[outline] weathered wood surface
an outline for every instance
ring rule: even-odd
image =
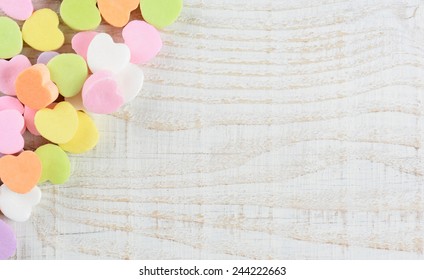
[[[69,183],[62,186],[43,185],[44,199],[29,223],[14,224],[20,241],[16,259],[119,259],[291,259],[424,258],[424,155],[422,147],[424,139],[424,1],[414,0],[310,0],[290,1],[262,0],[186,0],[183,14],[177,23],[163,32],[164,48],[159,57],[144,67],[146,83],[139,97],[118,114],[96,117],[101,134],[101,141],[95,151],[81,156],[72,156],[73,175]],[[58,8],[60,1],[38,1],[35,6]],[[101,28],[113,33],[119,41],[119,30],[106,25]],[[67,33],[68,51],[72,32],[64,27]],[[26,50],[33,58],[38,53]]]

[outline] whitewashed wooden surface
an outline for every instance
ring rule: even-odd
[[[101,142],[94,152],[72,158],[73,174],[70,182],[62,186],[43,185],[44,199],[29,223],[14,224],[20,241],[16,259],[299,259],[424,258],[424,103],[424,0],[261,0],[186,0],[184,10],[178,22],[163,33],[165,46],[159,57],[144,67],[147,83],[136,101],[113,116],[96,118],[101,134]],[[57,10],[60,1],[37,1],[37,8],[47,5]],[[118,34],[119,29],[101,28]]]

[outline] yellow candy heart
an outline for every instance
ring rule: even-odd
[[[99,138],[98,130],[93,120],[84,112],[78,111],[79,126],[77,132],[70,142],[64,144],[60,144],[60,147],[64,150],[68,152],[77,154],[86,152],[92,149],[97,145]]]
[[[79,123],[77,111],[75,109],[69,102],[60,102],[52,109],[45,108],[38,111],[35,116],[34,121],[36,127],[39,133],[45,138],[50,141],[54,143],[61,144],[69,142],[75,135],[78,129]]]
[[[65,40],[64,35],[59,28],[59,19],[56,13],[50,9],[40,9],[33,13],[30,18],[27,19],[23,25],[22,32],[23,40],[29,45],[33,48],[40,51],[50,51],[59,49],[63,45]]]

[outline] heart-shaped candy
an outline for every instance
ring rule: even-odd
[[[0,260],[6,260],[13,256],[15,254],[17,245],[15,234],[10,226],[1,220],[0,221]]]
[[[25,194],[16,193],[12,191],[4,184],[0,188],[0,209],[5,216],[14,221],[19,222],[23,222],[27,221],[30,217],[32,212],[32,208],[37,205],[40,201],[42,196],[40,188],[36,186],[29,192]]]
[[[36,64],[26,69],[19,74],[15,82],[15,87],[17,96],[20,101],[31,108],[38,110],[46,107],[50,104],[57,99],[58,95],[59,95],[57,86],[52,82],[50,78],[50,74],[49,70],[46,65],[42,64]]]
[[[69,179],[71,171],[71,167],[69,159],[67,155],[61,148],[56,145],[50,144],[46,144],[36,149],[35,153],[37,154],[41,161],[42,165],[42,174],[39,183],[47,182],[48,180],[54,184],[61,184],[65,183]]]
[[[80,32],[74,35],[71,42],[72,46],[72,49],[86,60],[87,60],[87,54],[88,48],[92,40],[98,33],[99,32],[89,31],[83,31],[85,32]]]
[[[24,145],[24,140],[21,133],[25,127],[24,119],[22,115],[19,111],[13,110],[4,110],[0,112],[0,154],[14,154],[19,152],[23,149]],[[0,167],[0,172],[2,171]]]
[[[115,73],[117,73],[124,69],[130,61],[130,56],[131,56],[129,48],[124,44],[119,43],[115,43],[110,35],[103,33],[98,33],[92,40],[88,48],[87,55],[87,60],[89,67],[93,73],[100,71],[109,71]]]
[[[149,24],[144,21],[134,20],[129,23],[123,28],[122,35],[124,39],[125,43],[129,48],[131,52],[131,62],[135,64],[144,63],[149,61],[154,58],[158,54],[162,47],[162,41],[159,33],[156,28]]]
[[[87,65],[85,61],[80,55],[74,54],[68,53],[70,54],[61,54],[57,56],[50,60],[47,66],[50,71],[51,79],[57,86],[61,95],[65,97],[71,97],[77,95],[81,90],[88,75],[88,70]]]
[[[60,102],[53,109],[45,108],[40,110],[36,113],[34,121],[36,128],[41,135],[46,139],[54,143],[61,144],[69,142],[75,135],[78,128],[78,117],[77,112],[71,104],[67,102]]]
[[[23,47],[22,34],[19,27],[17,23],[11,19],[7,17],[0,17],[0,59],[8,59],[19,54],[21,52]]]
[[[60,7],[60,14],[64,22],[71,28],[75,30],[92,30],[97,28],[101,22],[101,18],[100,13],[96,5],[96,0],[63,0]]]
[[[119,91],[123,96],[125,104],[131,101],[138,95],[142,88],[144,80],[144,74],[141,68],[134,64],[130,64],[115,76]]]
[[[78,94],[74,96],[69,98],[65,98],[65,101],[69,102],[76,110],[83,111],[87,111],[83,104],[82,95],[80,92],[79,94]]]
[[[92,149],[97,145],[99,138],[98,130],[93,120],[86,113],[78,111],[79,125],[78,129],[75,135],[72,140],[64,144],[60,144],[60,147],[64,150],[71,153],[78,154],[86,152]]]
[[[24,108],[17,98],[10,96],[1,96],[0,99],[0,111],[7,110],[15,110],[22,114],[24,113]]]
[[[116,80],[115,80],[112,72],[106,71],[101,71],[95,73],[87,79],[84,85],[82,92],[83,106],[90,112],[101,114],[109,114],[117,111],[123,104],[123,97],[119,91]]]
[[[33,187],[37,184],[41,176],[42,168],[41,161],[35,153],[31,151],[24,151],[17,156],[9,155],[0,158],[0,177],[3,183],[7,185],[10,190],[17,193],[24,194],[30,192]]]
[[[131,12],[137,8],[140,2],[139,0],[97,0],[98,6],[101,14],[105,20],[107,22],[111,25],[117,27],[121,27],[125,26],[128,22],[130,17]]]
[[[64,35],[59,28],[59,19],[56,13],[50,9],[41,9],[34,12],[24,23],[22,28],[22,32],[23,40],[29,45],[33,48],[40,51],[50,51],[58,49],[63,45],[65,40]]]
[[[46,52],[42,52],[38,57],[37,60],[37,64],[43,64],[47,65],[48,62],[56,56],[60,54],[59,53],[54,51],[50,51]]]
[[[30,17],[33,12],[34,8],[31,0],[1,0],[0,3],[0,10],[2,10],[5,14],[14,19],[23,21]]]
[[[7,95],[16,96],[15,86],[15,82],[18,75],[27,68],[31,67],[31,63],[27,57],[23,55],[18,55],[9,60],[10,61],[4,60],[0,60],[0,91]]]
[[[181,12],[183,5],[183,0],[140,0],[140,7],[143,19],[159,29],[161,29],[172,24],[179,16]]]

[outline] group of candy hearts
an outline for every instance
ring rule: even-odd
[[[73,36],[71,44],[75,53],[60,53],[54,52],[64,45],[65,37],[59,26],[60,21],[57,13],[50,9],[45,8],[34,11],[32,0],[0,0],[0,8],[5,16],[0,16],[0,178],[3,183],[0,187],[0,211],[12,221],[21,222],[28,220],[32,212],[32,208],[40,202],[41,191],[37,184],[49,181],[54,184],[63,184],[69,179],[71,172],[71,164],[66,152],[78,154],[86,152],[94,148],[99,138],[98,130],[89,113],[108,114],[116,112],[121,106],[133,100],[143,87],[144,75],[139,65],[148,62],[156,56],[162,47],[162,41],[158,30],[172,24],[178,17],[182,9],[183,0],[63,0],[60,5],[60,16],[65,25],[79,32]],[[8,259],[15,254],[17,244],[14,232],[8,224],[0,219],[0,259]],[[115,43],[110,35],[93,31],[100,25],[102,19],[114,27],[123,27],[122,32],[123,43]],[[25,143],[23,135],[25,131],[46,139],[50,142],[39,147],[34,151],[24,150]],[[32,65],[29,59],[21,54],[24,42],[30,47],[41,52],[36,64]],[[130,14],[139,7],[141,11],[140,20],[130,21]],[[15,20],[22,21],[22,30]]]

